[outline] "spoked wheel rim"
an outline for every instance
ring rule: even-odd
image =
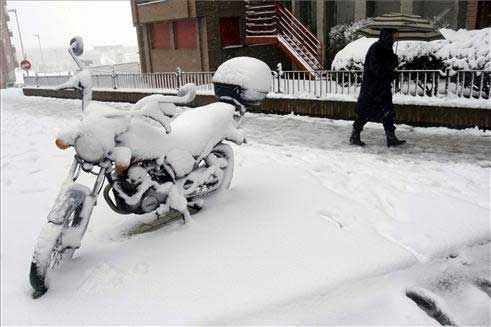
[[[49,222],[44,228],[54,228],[59,230],[57,231],[58,235],[52,235],[57,238],[52,247],[51,245],[51,250],[45,264],[42,263],[43,259],[39,261],[39,257],[34,256],[30,270],[30,283],[34,291],[32,295],[33,299],[37,299],[46,293],[48,290],[45,283],[45,279],[48,269],[57,268],[68,255],[72,256],[75,249],[71,247],[63,247],[63,241],[62,239],[63,231],[69,228],[77,227],[81,223],[80,214],[82,206],[80,205],[71,212],[69,216],[61,226]]]
[[[58,238],[54,247],[51,254],[48,266],[49,268],[54,269],[60,266],[64,259],[72,256],[75,250],[73,247],[68,246],[64,247],[63,244],[63,233],[61,233]],[[63,230],[76,227],[80,224],[80,214],[81,208],[80,206],[75,209],[65,221],[63,225]]]
[[[229,145],[225,144],[218,144],[210,154],[210,155],[214,155],[217,159],[225,159],[227,163],[224,167],[220,167],[221,175],[222,176],[212,175],[212,179],[207,181],[201,185],[193,192],[187,196],[188,200],[195,200],[206,197],[211,194],[221,189],[222,189],[222,185],[228,178],[228,173],[233,173],[233,154],[232,149]],[[208,163],[203,159],[204,166],[209,167]],[[230,187],[226,184],[226,188]]]

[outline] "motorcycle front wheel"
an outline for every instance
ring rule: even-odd
[[[71,258],[74,252],[79,246],[80,241],[87,228],[88,219],[84,220],[81,214],[84,208],[84,204],[86,197],[85,192],[66,192],[71,196],[64,196],[62,202],[57,202],[49,215],[56,214],[57,218],[54,222],[50,220],[45,224],[40,233],[35,247],[31,264],[29,277],[31,286],[34,290],[32,297],[36,299],[45,294],[48,289],[45,282],[46,274],[48,269],[60,265],[63,260]]]

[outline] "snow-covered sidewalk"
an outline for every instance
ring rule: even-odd
[[[386,149],[382,127],[370,123],[362,135],[368,146],[362,149],[349,146],[347,140],[352,122],[289,116],[247,114],[243,127],[249,137],[249,144],[234,147],[236,154],[235,176],[230,190],[195,216],[193,224],[173,223],[155,232],[128,237],[128,231],[141,222],[151,220],[152,216],[121,216],[112,212],[101,197],[92,217],[87,234],[74,259],[49,275],[52,287],[40,300],[32,300],[27,276],[33,245],[71,162],[72,150],[60,151],[54,145],[55,129],[76,122],[81,102],[74,100],[24,97],[19,90],[2,90],[1,218],[2,324],[224,324],[228,323],[267,324],[438,324],[404,294],[404,290],[419,287],[428,290],[456,314],[451,318],[460,323],[489,323],[489,298],[476,281],[489,278],[491,133],[474,130],[459,131],[440,128],[414,128],[400,125],[398,133],[410,143],[401,149]],[[466,276],[464,286],[452,288],[451,296],[446,297],[430,286],[440,276]],[[466,306],[479,309],[473,321],[460,311],[452,309],[458,299]]]

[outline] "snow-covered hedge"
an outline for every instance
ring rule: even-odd
[[[397,53],[399,57],[399,69],[444,69],[448,68],[454,70],[491,70],[490,32],[491,28],[487,28],[479,30],[467,30],[461,29],[457,31],[449,29],[443,28],[439,30],[444,36],[446,40],[441,40],[429,42],[415,41],[402,41],[394,44],[394,52],[397,46]],[[349,69],[362,69],[366,53],[368,49],[378,39],[362,37],[350,43],[335,55],[332,65],[332,69],[338,70]]]
[[[329,46],[327,50],[327,55],[329,60],[332,60],[338,51],[342,49],[347,45],[352,42],[360,38],[360,35],[355,33],[358,29],[367,24],[372,20],[370,19],[365,19],[363,20],[355,21],[349,24],[339,24],[332,27],[329,33]]]

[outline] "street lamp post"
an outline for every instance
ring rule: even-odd
[[[22,38],[19,21],[16,9],[8,9],[8,12],[11,12],[15,14],[15,16],[17,27],[20,43],[21,48],[22,56],[24,60],[26,59],[26,55],[24,51],[23,43]]]
[[[39,48],[40,52],[42,65],[45,70],[46,68],[46,64],[45,66],[44,58],[41,45],[40,36],[39,34],[33,34],[33,36],[37,37],[38,41]]]

